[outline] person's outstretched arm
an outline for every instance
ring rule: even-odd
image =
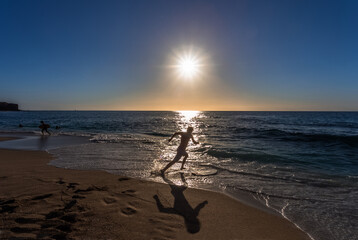
[[[196,142],[193,136],[194,135],[191,135],[191,138],[194,144],[198,144],[199,142],[197,140]]]
[[[196,216],[198,216],[200,211],[204,206],[205,208],[205,205],[209,203],[208,202],[207,200],[203,201],[202,203],[198,204],[194,210]]]
[[[168,141],[170,142],[174,137],[181,134],[181,132],[177,132],[175,133],[174,133]]]

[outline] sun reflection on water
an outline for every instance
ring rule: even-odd
[[[190,126],[194,128],[194,129],[196,128],[198,124],[196,118],[199,118],[201,113],[200,111],[177,111],[179,114],[177,122],[178,127],[183,131],[186,131],[187,127]]]

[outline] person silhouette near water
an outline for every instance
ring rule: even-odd
[[[52,134],[48,131],[48,128],[50,128],[50,125],[49,124],[45,124],[44,121],[39,122],[42,124],[38,127],[41,129],[41,132],[43,136],[45,131],[46,132],[50,135]]]
[[[200,142],[195,141],[193,135],[192,136],[193,128],[194,127],[188,127],[186,132],[178,132],[174,133],[170,139],[169,138],[169,143],[175,136],[180,135],[181,137],[181,141],[179,146],[177,149],[177,153],[173,160],[169,163],[161,170],[160,171],[162,175],[163,175],[166,170],[174,164],[179,161],[182,156],[184,156],[183,163],[182,161],[181,171],[183,168],[187,158],[188,158],[188,154],[186,151],[186,149],[188,145],[190,139],[192,140],[194,144],[198,144]]]

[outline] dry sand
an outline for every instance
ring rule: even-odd
[[[47,165],[53,156],[45,152],[35,151],[4,150],[0,151],[0,239],[179,239],[243,239],[308,240],[307,235],[283,218],[243,204],[236,200],[219,193],[122,177],[99,171],[86,171],[62,169]]]

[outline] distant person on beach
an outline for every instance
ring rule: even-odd
[[[174,164],[179,161],[182,156],[184,156],[184,158],[182,163],[181,170],[183,169],[187,158],[188,158],[188,154],[186,151],[186,149],[188,145],[190,139],[192,140],[194,144],[198,144],[200,142],[195,141],[193,135],[192,136],[193,128],[194,127],[188,127],[186,132],[178,132],[174,133],[170,139],[169,138],[169,143],[175,136],[180,135],[181,137],[181,141],[179,146],[177,149],[177,153],[173,160],[170,163],[166,164],[168,165],[161,170],[160,169],[161,174],[164,174],[165,171]]]
[[[19,124],[18,127],[21,128],[24,126],[21,124]]]
[[[48,128],[50,128],[50,125],[49,124],[45,124],[44,121],[39,122],[42,124],[38,127],[41,129],[42,134],[43,136],[45,131],[46,132],[50,135],[52,134],[48,131]]]

